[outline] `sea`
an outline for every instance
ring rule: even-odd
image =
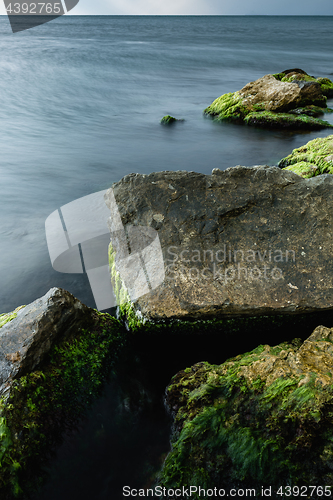
[[[225,169],[239,165],[275,165],[293,150],[314,138],[329,135],[330,129],[302,133],[280,130],[267,130],[228,123],[217,123],[203,114],[203,110],[220,95],[240,89],[247,83],[269,74],[297,67],[311,75],[333,77],[333,17],[255,16],[63,16],[41,26],[13,34],[6,16],[0,16],[0,33],[0,313],[8,312],[43,295],[53,286],[68,290],[89,306],[96,307],[86,274],[61,273],[52,268],[45,232],[45,221],[51,213],[74,200],[108,188],[127,174],[171,170],[185,170],[210,174],[213,168]],[[40,498],[52,500],[113,499],[122,498],[120,486],[135,480],[137,485],[148,484],[159,460],[168,451],[170,426],[162,410],[124,423],[117,408],[126,406],[115,385],[110,385],[103,403],[99,402],[91,422],[96,422],[96,415],[113,414],[102,434],[106,446],[96,452],[103,464],[88,472],[82,449],[92,450],[91,436],[99,432],[85,427],[82,448],[72,444],[73,457],[52,469],[53,480]],[[161,126],[160,119],[168,114],[184,120],[171,127]],[[153,457],[145,468],[141,467],[150,452]],[[333,124],[333,115],[327,114],[324,118]],[[109,439],[105,438],[107,425],[110,430]]]

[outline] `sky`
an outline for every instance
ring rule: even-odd
[[[234,0],[119,0],[80,0],[77,6],[73,9],[69,15],[333,15],[333,0]],[[0,0],[0,14],[6,14],[3,2]],[[42,0],[34,0],[38,2]]]
[[[104,15],[333,15],[333,0],[327,0],[227,0],[114,0],[80,0],[78,5],[72,11],[73,15],[97,14]]]

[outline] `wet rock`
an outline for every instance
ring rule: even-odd
[[[239,94],[242,98],[242,104],[250,110],[255,110],[255,105],[261,103],[266,111],[282,112],[286,112],[299,106],[311,104],[324,107],[326,106],[326,101],[321,91],[320,84],[316,82],[306,82],[297,80],[294,82],[283,82],[278,80],[272,75],[268,75],[248,84],[239,91]]]
[[[160,485],[169,488],[177,488],[191,484],[199,484],[207,488],[255,488],[259,499],[262,486],[274,488],[270,497],[281,498],[281,492],[277,489],[291,484],[295,486],[333,486],[333,422],[332,403],[333,329],[319,326],[303,344],[298,340],[276,346],[262,345],[250,352],[236,356],[219,365],[211,365],[205,362],[199,363],[178,373],[172,380],[166,392],[167,404],[175,420],[172,449],[166,460],[160,479]],[[320,498],[320,492],[314,498]]]
[[[169,115],[167,115],[165,116],[161,119],[161,124],[166,125],[168,125],[175,122],[176,120],[177,119]]]
[[[293,172],[265,166],[247,167],[238,166],[222,171],[214,169],[211,175],[182,171],[153,173],[148,175],[130,174],[114,185],[106,194],[106,202],[111,209],[110,226],[111,231],[110,264],[113,284],[116,291],[120,315],[133,326],[148,321],[153,323],[171,320],[208,320],[235,316],[292,313],[331,310],[333,306],[333,278],[332,269],[333,247],[332,230],[333,178],[329,175],[304,180]]]
[[[89,325],[95,312],[83,304],[70,293],[59,288],[52,288],[42,297],[25,307],[16,309],[15,314],[7,315],[10,320],[0,328],[0,394],[5,392],[10,386],[12,380],[32,371],[41,364],[55,342],[69,338],[81,328]]]
[[[317,79],[308,75],[304,71],[298,69],[273,75],[269,74],[257,80],[246,85],[239,91],[222,95],[209,106],[204,112],[220,120],[226,120],[247,123],[245,124],[271,128],[316,129],[320,128],[331,127],[329,123],[316,117],[327,110],[326,96],[333,92],[333,83],[328,79]],[[315,113],[311,112],[310,106],[316,106]],[[305,109],[303,113],[299,112],[301,108]]]
[[[12,500],[18,498],[31,498],[41,486],[41,481],[45,476],[45,469],[47,461],[62,441],[66,432],[76,429],[79,421],[86,416],[87,409],[100,394],[118,356],[126,342],[124,327],[116,319],[107,314],[103,314],[87,307],[68,292],[58,288],[52,288],[46,295],[21,309],[7,317],[11,320],[0,328],[0,446],[0,497],[4,500]]]
[[[185,120],[181,119],[177,119],[169,115],[167,115],[162,118],[160,123],[163,125],[169,125],[173,124],[178,121],[178,122],[182,122]]]
[[[309,178],[321,174],[333,174],[333,135],[322,138],[317,138],[300,147],[295,149],[286,157],[280,160],[278,166],[286,170],[292,171],[304,178]]]

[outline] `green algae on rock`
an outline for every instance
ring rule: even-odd
[[[294,69],[285,70],[278,74],[272,75],[280,81],[285,82],[303,81],[310,82],[316,82],[320,84],[321,89],[324,96],[329,97],[333,97],[333,83],[330,79],[321,77],[317,78],[309,75],[301,69],[296,68]]]
[[[304,178],[310,178],[322,174],[333,174],[333,135],[322,138],[317,138],[310,141],[305,145],[295,149],[286,157],[280,160],[278,166],[283,169],[292,171]]]
[[[15,310],[9,313],[6,313],[0,314],[0,328],[6,324],[7,323],[16,318],[19,311],[25,307],[25,305],[24,305],[17,307]]]
[[[326,121],[318,118],[322,113],[330,111],[326,103],[327,96],[333,95],[333,84],[328,78],[317,78],[311,77],[301,70],[297,69],[273,75],[268,75],[248,84],[238,91],[225,94],[218,98],[204,110],[204,113],[212,116],[219,121],[231,121],[256,126],[271,128],[305,129],[309,130],[333,127]]]
[[[177,488],[188,485],[199,485],[203,488],[256,488],[258,499],[261,486],[272,487],[286,486],[319,485],[333,486],[332,460],[333,456],[333,380],[331,370],[333,359],[333,329],[319,326],[303,344],[299,339],[275,346],[261,345],[252,351],[230,359],[221,365],[211,365],[205,362],[197,364],[178,373],[172,380],[166,392],[167,404],[174,417],[174,432],[172,440],[172,449],[166,460],[158,483],[167,488]]]
[[[176,122],[182,122],[185,120],[181,119],[177,119],[169,115],[167,115],[163,117],[160,122],[163,125],[170,125]]]
[[[309,116],[307,112],[298,114],[293,109],[293,112],[287,113],[276,113],[268,111],[253,112],[246,115],[244,122],[249,125],[273,128],[293,128],[310,130],[311,129],[316,130],[332,126],[325,121],[312,116]]]
[[[56,340],[45,354],[41,363],[28,371],[26,362],[25,374],[16,369],[16,374],[3,392],[0,401],[0,495],[2,500],[10,500],[15,497],[25,497],[37,487],[43,474],[41,467],[56,445],[60,443],[65,431],[76,426],[89,406],[100,392],[126,340],[124,328],[117,320],[107,314],[103,314],[81,305],[86,328],[78,321],[77,329],[70,323],[73,317],[78,320],[75,309],[79,309],[79,301],[75,298],[72,312],[66,311],[58,304],[59,311],[58,319],[61,327]],[[8,360],[13,364],[22,363],[20,353],[18,352]],[[37,313],[37,322],[42,320],[42,324],[51,324],[44,315]],[[6,324],[7,335],[10,336],[10,327],[15,330],[15,319],[12,324]],[[1,343],[0,358],[6,358],[6,350]],[[70,293],[62,291],[65,300],[59,302],[65,302]],[[53,296],[59,298],[58,289],[54,289]],[[30,307],[32,316],[37,307]],[[70,335],[64,335],[69,327]],[[37,349],[33,342],[31,349]]]

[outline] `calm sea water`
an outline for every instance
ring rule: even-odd
[[[304,134],[260,130],[228,124],[216,124],[203,116],[203,109],[223,93],[236,90],[263,75],[294,67],[301,67],[311,75],[332,76],[333,17],[98,17],[62,17],[45,25],[12,35],[7,18],[0,18],[0,138],[1,150],[0,173],[1,190],[0,201],[0,312],[9,311],[42,295],[52,286],[60,286],[69,290],[89,305],[95,306],[87,278],[78,274],[68,275],[55,272],[51,267],[44,230],[45,219],[57,208],[80,197],[109,187],[130,172],[148,173],[153,171],[182,169],[208,173],[215,167],[223,169],[237,165],[274,164],[293,149],[314,137],[327,135],[329,130]],[[166,113],[187,120],[170,129],[163,128],[158,122]]]
[[[52,286],[60,286],[70,291],[90,306],[95,306],[86,276],[56,273],[51,266],[44,231],[45,220],[54,210],[78,198],[109,187],[126,174],[181,169],[207,173],[217,167],[223,169],[237,165],[275,164],[295,148],[315,137],[328,135],[329,130],[301,134],[279,131],[268,131],[229,124],[217,124],[203,116],[203,109],[221,94],[236,90],[265,74],[299,66],[313,76],[333,76],[333,17],[76,17],[64,16],[48,24],[13,35],[6,17],[0,17],[0,140],[1,150],[0,173],[0,312],[9,311],[42,295]],[[87,498],[101,499],[120,498],[119,484],[136,478],[136,484],[149,484],[152,462],[157,463],[163,451],[167,451],[164,414],[154,409],[144,417],[123,421],[122,412],[126,402],[117,385],[108,387],[108,400],[95,408],[91,423],[83,431],[82,445],[68,444],[62,454],[64,460],[54,467],[54,479],[42,497],[57,500],[66,496],[72,500]],[[85,456],[92,456],[92,448],[100,458],[96,480],[84,481],[90,475]],[[159,122],[166,113],[186,120],[171,128],[162,127]],[[108,423],[95,426],[107,406],[111,404]],[[71,470],[64,457],[72,445],[69,462],[79,464]],[[154,447],[153,458],[143,468],[147,456]],[[90,438],[96,436],[94,448]]]

